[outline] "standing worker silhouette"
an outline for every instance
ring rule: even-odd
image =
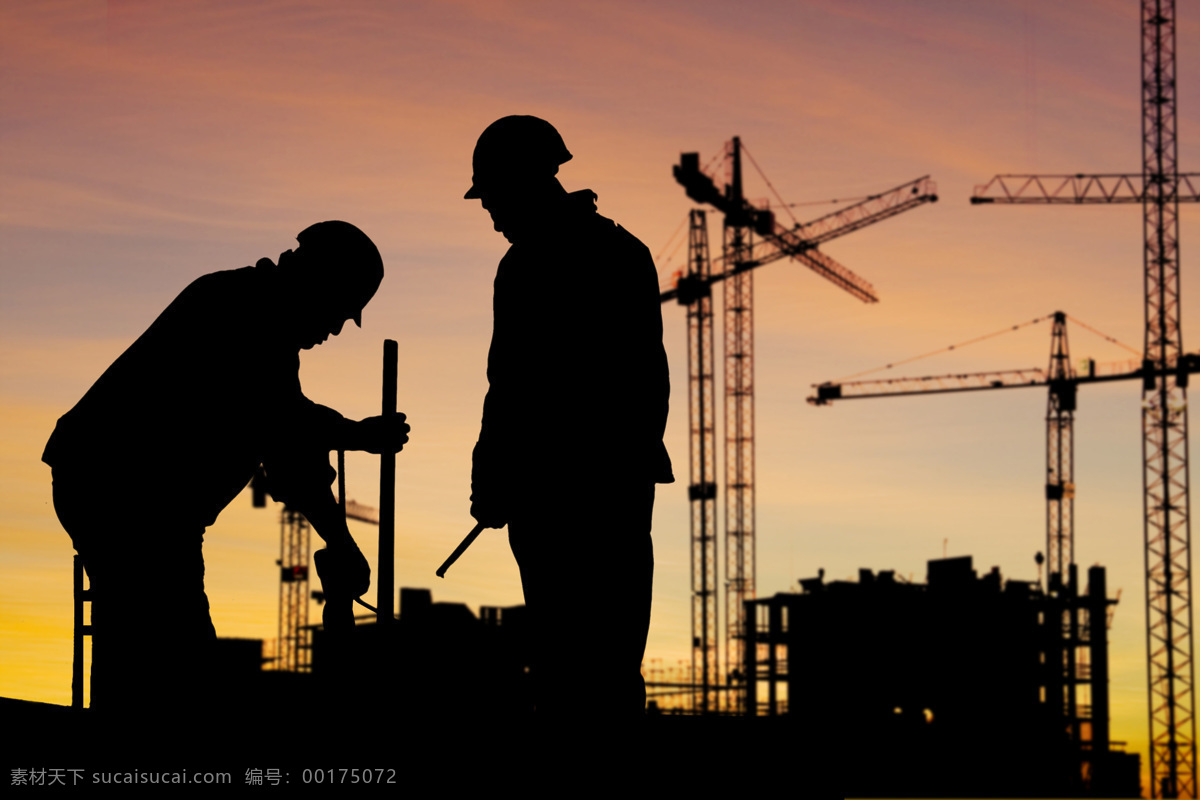
[[[533,116],[508,116],[494,122],[480,136],[473,155],[473,183],[464,198],[479,199],[511,246],[499,264],[494,285],[494,325],[481,430],[473,456],[471,515],[488,528],[507,527],[532,625],[532,664],[537,715],[633,718],[645,712],[645,687],[640,670],[650,618],[653,566],[651,523],[655,484],[673,482],[671,464],[662,440],[668,412],[669,384],[656,271],[649,251],[637,238],[597,212],[593,191],[566,192],[556,177],[559,165],[573,158],[553,125]]]
[[[326,595],[348,603],[369,589],[370,571],[330,490],[329,451],[336,449],[398,452],[408,438],[403,414],[393,423],[377,417],[355,422],[304,397],[299,380],[299,353],[337,335],[350,319],[361,326],[362,311],[384,277],[378,248],[362,231],[346,222],[328,220],[298,234],[299,248],[282,253],[277,264],[265,257],[251,267],[207,274],[188,286],[58,422],[42,457],[52,468],[55,510],[84,562],[93,590],[92,708],[143,713],[209,703],[215,676],[206,674],[215,634],[204,589],[203,533],[263,464],[273,495],[305,515],[326,542],[319,568]]]

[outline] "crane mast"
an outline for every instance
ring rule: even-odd
[[[819,244],[937,199],[935,184],[926,176],[861,201],[806,224],[787,228],[777,223],[772,210],[749,203],[743,193],[741,140],[736,136],[725,146],[726,182],[722,190],[700,169],[698,153],[684,153],[673,174],[692,200],[712,206],[724,214],[720,271],[714,271],[710,258],[704,211],[695,210],[689,217],[688,270],[675,287],[660,294],[661,303],[674,299],[688,308],[690,468],[693,670],[701,712],[719,710],[714,691],[720,683],[717,639],[716,566],[715,400],[711,286],[723,281],[724,366],[725,550],[725,638],[726,678],[735,685],[742,682],[745,601],[755,598],[755,455],[753,293],[752,270],[779,259],[792,258],[864,302],[878,301],[872,285],[818,249]]]
[[[1076,405],[1076,384],[1072,379],[1065,313],[1055,312],[1051,338],[1046,427],[1047,433],[1047,477],[1046,488],[1047,510],[1047,530],[1046,553],[1049,575],[1067,576],[1069,566],[1074,564],[1073,504],[1075,491],[1074,472],[1073,424]]]
[[[692,639],[692,674],[700,687],[695,699],[698,713],[716,711],[718,703],[713,693],[719,682],[719,659],[717,629],[716,590],[716,445],[713,320],[710,279],[711,265],[705,210],[694,209],[689,212],[688,273],[680,282],[679,302],[688,307],[689,409],[690,446],[689,451],[689,500],[691,511]]]
[[[1163,797],[1196,796],[1195,767],[1196,751],[1190,541],[1190,517],[1186,372],[1173,380],[1166,378],[1143,385],[1143,429],[1148,673],[1152,792]],[[1161,369],[1183,353],[1179,313],[1178,209],[1179,205],[1176,132],[1175,31],[1174,0],[1142,0],[1142,147],[1145,194],[1143,201],[1146,329],[1144,358]]]
[[[305,644],[302,631],[308,625],[309,595],[309,566],[311,543],[311,526],[300,512],[286,506],[280,512],[280,557],[277,563],[280,568],[280,591],[276,669],[294,672],[308,672],[311,666],[311,650]]]
[[[743,198],[740,139],[735,136],[729,144],[727,160],[730,170],[730,198],[734,211],[725,215],[723,231],[724,262],[735,274],[724,283],[724,330],[725,392],[724,415],[725,450],[726,644],[727,662],[732,673],[744,662],[742,648],[744,628],[745,600],[755,599],[755,504],[753,288],[753,272],[743,268],[754,260],[753,217],[741,211],[747,206]]]
[[[1183,353],[1179,307],[1178,203],[1197,201],[1195,174],[1178,172],[1176,134],[1175,5],[1173,0],[1141,0],[1141,52],[1142,168],[1141,175],[998,176],[976,190],[971,203],[1092,203],[1141,202],[1143,209],[1145,344],[1146,375],[1142,397],[1145,568],[1151,795],[1155,797],[1197,797],[1190,534],[1190,504],[1186,404],[1187,370],[1168,375]]]

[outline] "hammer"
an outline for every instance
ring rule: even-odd
[[[444,578],[445,573],[469,547],[484,529],[483,523],[478,523],[466,536],[454,551],[436,571],[436,575],[441,578]]]

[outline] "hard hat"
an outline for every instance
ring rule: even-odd
[[[296,237],[302,251],[313,260],[309,262],[319,271],[327,292],[326,299],[334,303],[361,328],[362,310],[381,284],[384,272],[383,263],[377,247],[369,237],[357,227],[347,222],[333,220],[314,224],[299,233]]]
[[[479,137],[473,155],[473,183],[463,199],[479,199],[481,187],[509,178],[544,175],[548,177],[557,174],[558,166],[572,159],[560,134],[550,123],[537,117],[526,115],[514,115],[501,118],[487,127]]]

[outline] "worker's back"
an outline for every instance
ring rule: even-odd
[[[147,490],[169,493],[175,506],[207,526],[246,484],[264,455],[273,415],[295,403],[300,396],[297,348],[287,346],[276,320],[283,310],[272,303],[271,271],[261,266],[207,274],[190,284],[153,323],[98,379],[75,407],[60,419],[42,458],[59,473],[88,473],[93,480],[117,485],[130,480]]]

